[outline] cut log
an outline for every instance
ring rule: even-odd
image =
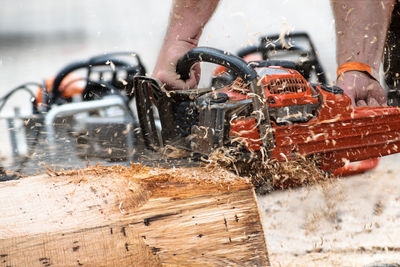
[[[198,168],[176,169],[154,169],[136,165],[130,167],[114,166],[97,166],[78,171],[64,172],[50,172],[46,175],[24,178],[20,180],[0,183],[0,266],[166,266],[269,266],[266,244],[254,191],[251,183],[224,170]]]

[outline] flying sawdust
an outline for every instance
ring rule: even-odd
[[[273,159],[261,160],[261,155],[254,154],[245,159],[241,153],[235,152],[235,149],[219,148],[209,155],[208,159],[206,160],[209,164],[208,167],[220,166],[234,172],[240,176],[250,178],[256,188],[257,193],[264,194],[272,191],[310,185],[329,179],[329,175],[318,168],[318,158],[305,158],[300,155],[295,159],[283,162]]]

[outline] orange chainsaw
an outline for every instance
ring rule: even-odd
[[[266,60],[247,62],[241,58],[221,50],[204,47],[199,47],[190,51],[181,58],[177,65],[177,72],[183,80],[188,79],[191,67],[200,62],[208,62],[223,66],[236,77],[231,84],[216,88],[195,89],[171,92],[165,90],[158,80],[142,76],[138,76],[134,78],[138,117],[145,143],[149,148],[156,149],[167,144],[182,146],[198,155],[206,155],[221,147],[242,147],[242,152],[276,159],[280,161],[290,160],[300,155],[307,157],[317,155],[320,159],[320,168],[325,171],[333,171],[345,165],[345,163],[375,158],[399,152],[400,140],[400,107],[352,107],[350,98],[338,87],[309,83],[300,73],[301,66],[290,61]],[[155,119],[157,114],[157,109],[161,125],[161,133]]]

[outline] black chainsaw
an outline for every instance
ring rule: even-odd
[[[288,68],[295,68],[307,80],[311,82],[316,82],[322,84],[327,84],[326,74],[317,54],[314,44],[308,34],[304,32],[295,32],[282,35],[276,34],[261,36],[259,44],[247,46],[239,50],[236,55],[248,62],[251,61],[269,61],[271,65],[276,61],[277,65]],[[216,86],[227,85],[235,80],[235,75],[228,69],[227,69],[222,66],[218,66],[214,72],[214,76],[211,81],[212,86]]]

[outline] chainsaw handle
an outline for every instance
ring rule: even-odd
[[[119,66],[124,66],[128,67],[129,64],[119,59],[110,58],[110,59],[105,56],[97,56],[99,57],[94,57],[88,60],[83,60],[71,63],[65,67],[60,71],[59,71],[54,80],[51,92],[49,98],[49,105],[54,104],[57,100],[57,99],[61,98],[62,92],[59,91],[59,88],[64,78],[69,74],[79,69],[88,68],[92,67],[105,65],[108,60],[112,61],[114,65]]]
[[[190,71],[193,65],[199,62],[205,62],[217,64],[225,67],[231,70],[238,76],[244,80],[245,82],[249,82],[253,80],[257,77],[257,73],[251,68],[247,64],[243,59],[227,52],[218,49],[207,47],[198,47],[189,51],[177,62],[176,71],[180,76],[181,80],[188,80],[190,77]]]

